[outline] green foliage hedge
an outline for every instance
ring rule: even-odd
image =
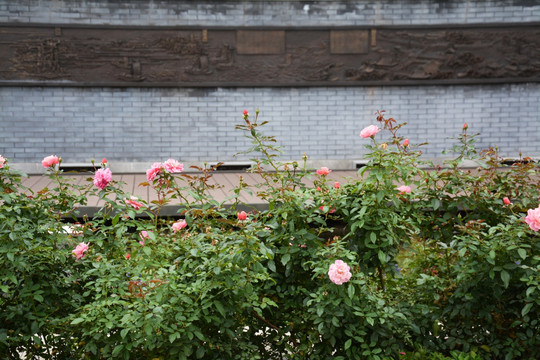
[[[8,161],[0,157],[0,352],[2,358],[17,359],[23,352],[28,359],[401,359],[534,359],[540,346],[540,238],[534,221],[540,221],[538,165],[526,158],[510,166],[502,165],[494,149],[478,152],[466,125],[456,140],[455,158],[427,172],[419,146],[397,135],[402,125],[378,111],[376,127],[387,135],[363,132],[370,162],[360,172],[361,177],[341,185],[328,180],[329,169],[310,170],[303,164],[280,161],[275,139],[260,132],[262,124],[245,112],[242,125],[236,127],[252,140],[253,169],[263,181],[254,191],[268,203],[268,210],[242,212],[241,193],[253,191],[241,180],[225,205],[209,197],[211,169],[203,168],[199,175],[181,173],[178,162],[156,163],[148,173],[148,183],[140,184],[158,193],[158,200],[150,204],[132,198],[110,174],[105,159],[87,185],[76,185],[58,170],[60,159],[49,158],[44,164],[56,187],[32,194],[20,184],[23,175],[9,168]],[[93,195],[105,200],[105,204],[93,218],[77,218],[77,208]],[[159,217],[162,207],[171,204],[183,205],[178,215],[186,222]],[[348,264],[330,275],[328,270],[338,259]],[[460,167],[466,159],[478,165],[473,170]],[[305,186],[304,178],[313,179],[314,187]],[[78,222],[66,228],[66,218]]]

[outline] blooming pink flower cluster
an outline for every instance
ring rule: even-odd
[[[88,250],[89,246],[87,243],[81,242],[76,247],[72,252],[76,259],[77,260],[82,259],[80,258],[84,257],[84,253]]]
[[[172,224],[173,233],[177,233],[175,232],[179,231],[187,226],[187,222],[185,220],[181,220],[181,221],[176,222]]]
[[[360,136],[363,138],[369,138],[375,135],[382,130],[375,125],[371,125],[365,128],[360,132]]]
[[[144,230],[139,233],[139,237],[142,239],[139,242],[143,247],[145,244],[146,239],[150,238],[149,232]]]
[[[411,188],[410,186],[402,185],[398,187],[395,189],[399,191],[398,195],[407,194],[411,192]]]
[[[539,231],[540,229],[540,204],[539,207],[535,209],[529,209],[525,218],[525,221],[533,231]]]
[[[109,184],[112,179],[112,173],[110,169],[108,168],[100,168],[95,173],[93,182],[95,186],[102,190]]]
[[[140,208],[144,206],[144,204],[138,201],[139,199],[135,197],[131,197],[131,198],[125,201],[128,205],[132,206],[135,210],[139,210]]]
[[[153,181],[156,177],[163,170],[169,173],[178,173],[182,172],[184,167],[182,163],[180,163],[176,160],[172,159],[168,159],[168,160],[162,163],[157,162],[152,165],[151,168],[146,171],[147,179],[149,181]]]
[[[42,165],[44,168],[48,168],[57,164],[59,164],[60,160],[61,159],[57,156],[55,155],[51,155],[46,157],[42,160]]]
[[[0,154],[0,169],[3,168],[5,163],[6,163],[6,159],[2,156]]]
[[[346,263],[341,260],[336,260],[332,265],[331,263],[328,273],[330,280],[336,284],[340,285],[349,281],[352,275],[350,271],[350,267]]]
[[[325,176],[329,174],[332,170],[331,170],[326,167],[321,167],[320,169],[316,170],[316,172],[318,175]]]

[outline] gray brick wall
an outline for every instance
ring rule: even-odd
[[[540,2],[536,0],[449,0],[443,1],[419,0],[397,1],[393,0],[309,1],[230,1],[214,0],[192,1],[162,0],[158,1],[138,0],[85,0],[69,1],[47,0],[0,0],[0,22],[110,25],[203,26],[289,26],[410,25],[459,24],[503,22],[525,22],[540,21]]]
[[[265,131],[269,135],[275,135],[285,150],[285,159],[300,159],[304,152],[313,160],[360,160],[365,153],[364,145],[369,141],[360,138],[359,133],[362,128],[375,122],[375,110],[384,109],[388,115],[408,124],[402,134],[413,143],[430,142],[422,150],[426,157],[441,157],[441,151],[452,147],[453,141],[447,138],[457,136],[466,121],[472,132],[480,132],[479,148],[498,146],[504,156],[517,156],[521,152],[525,155],[540,157],[540,83],[514,85],[448,86],[415,87],[317,88],[181,89],[37,88],[0,87],[0,154],[17,163],[38,163],[45,155],[58,154],[68,163],[79,163],[106,157],[113,163],[132,162],[141,164],[140,171],[153,162],[173,157],[188,163],[243,160],[246,156],[233,157],[235,153],[246,150],[249,145],[234,125],[242,122],[242,112],[245,107],[253,114],[260,107],[261,119],[270,121]]]

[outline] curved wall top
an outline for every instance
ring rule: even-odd
[[[540,1],[534,0],[406,0],[400,1],[386,0],[296,1],[240,1],[204,0],[200,1],[148,0],[0,0],[0,23],[26,23],[131,26],[212,26],[240,27],[259,26],[279,27],[342,26],[420,25],[518,23],[540,21]]]

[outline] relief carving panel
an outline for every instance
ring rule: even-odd
[[[43,85],[59,83],[89,86],[311,86],[408,83],[419,84],[428,82],[449,83],[463,82],[476,83],[494,81],[540,81],[540,28],[531,26],[495,28],[403,29],[386,28],[376,29],[296,29],[274,30],[252,29],[245,30],[209,29],[137,29],[73,28],[0,26],[0,84],[14,83]]]

